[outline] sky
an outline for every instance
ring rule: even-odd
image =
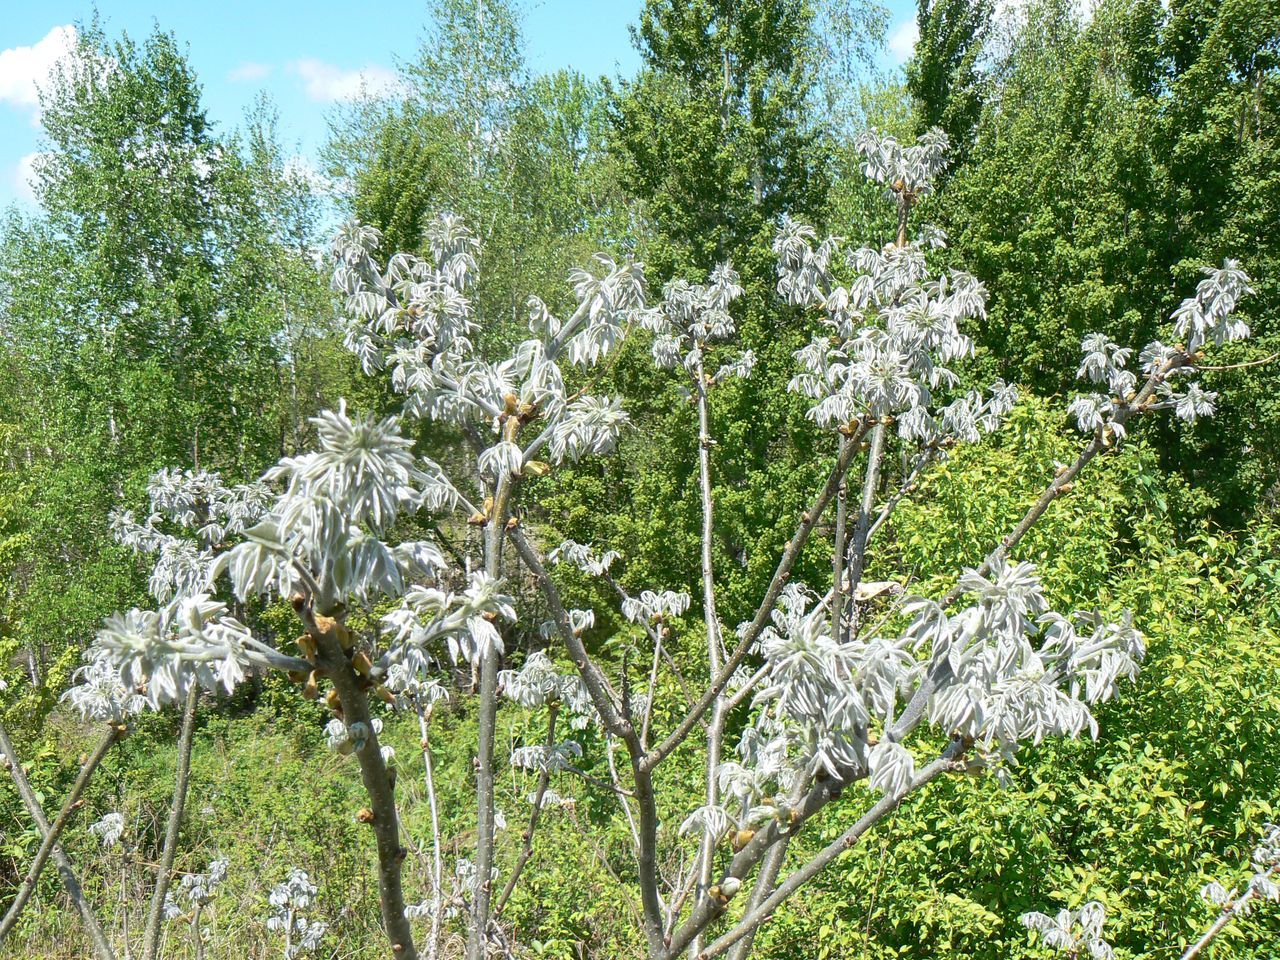
[[[191,63],[202,83],[207,116],[223,130],[235,128],[259,92],[267,92],[280,113],[284,147],[304,160],[313,160],[327,133],[327,116],[366,87],[373,90],[391,83],[400,64],[414,59],[427,21],[423,0],[378,0],[363,9],[347,0],[218,0],[198,3],[187,0],[97,0],[96,8],[110,37],[123,31],[140,40],[157,25],[186,45]],[[31,203],[28,181],[33,159],[41,147],[37,89],[75,34],[75,24],[92,18],[95,0],[0,0],[0,206]],[[537,73],[570,67],[590,76],[633,73],[639,62],[628,33],[643,0],[528,0],[523,4],[527,63]],[[913,0],[888,0],[891,18],[883,64],[891,67],[906,61],[916,38]]]

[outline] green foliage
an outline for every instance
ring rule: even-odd
[[[354,364],[327,337],[331,304],[309,256],[317,204],[305,182],[282,163],[269,107],[257,106],[242,138],[216,138],[200,104],[200,87],[174,37],[157,31],[143,42],[109,40],[94,23],[82,31],[78,47],[44,95],[42,117],[47,139],[38,174],[39,214],[9,214],[0,233],[0,383],[7,402],[0,419],[0,490],[16,498],[4,517],[24,549],[0,559],[6,582],[0,634],[25,652],[27,672],[45,688],[29,706],[47,707],[103,617],[137,595],[141,565],[110,544],[105,520],[113,506],[136,504],[148,476],[160,467],[195,466],[224,471],[233,478],[250,478],[307,434],[306,415],[344,383]]]
[[[979,120],[974,148],[940,199],[938,217],[952,235],[956,260],[985,281],[992,294],[991,315],[979,338],[1006,377],[1051,392],[1070,386],[1082,333],[1096,329],[1137,348],[1152,339],[1178,301],[1194,287],[1201,266],[1237,257],[1255,279],[1259,294],[1247,311],[1257,339],[1221,355],[1223,364],[1266,356],[1276,351],[1280,266],[1274,226],[1280,216],[1277,139],[1280,98],[1280,13],[1268,2],[1184,2],[1164,6],[1151,0],[1112,0],[1082,23],[1065,2],[1046,0],[1032,5],[996,63],[996,93]],[[1166,432],[1166,464],[1213,491],[1221,503],[1220,518],[1235,521],[1271,496],[1276,476],[1277,366],[1211,373],[1205,380],[1233,415]],[[955,110],[969,103],[961,90]]]
[[[982,81],[979,65],[993,10],[991,0],[919,0],[917,16],[919,35],[913,55],[906,68],[906,86],[918,110],[918,133],[938,126],[948,134],[954,157],[961,162],[967,153],[983,106]]]
[[[879,534],[869,574],[937,594],[996,544],[1080,443],[1061,411],[1086,329],[1141,346],[1195,281],[1199,264],[1239,255],[1260,291],[1246,306],[1261,342],[1222,353],[1228,364],[1278,348],[1277,11],[1262,0],[1109,0],[1086,23],[1062,0],[1040,0],[1012,27],[982,4],[920,3],[921,39],[904,87],[882,81],[835,89],[836,23],[877,26],[881,15],[862,4],[648,0],[634,34],[644,64],[637,77],[602,83],[568,72],[532,78],[522,60],[517,7],[493,0],[436,0],[433,29],[395,98],[360,103],[339,119],[325,162],[351,189],[340,203],[384,231],[388,248],[420,250],[425,216],[451,208],[482,231],[481,336],[502,343],[522,328],[527,293],[564,306],[566,271],[600,248],[639,256],[655,286],[731,258],[747,291],[733,310],[757,373],[713,392],[714,562],[723,575],[722,618],[731,625],[752,611],[793,523],[823,480],[835,451],[784,387],[812,319],[776,303],[770,241],[784,212],[875,246],[892,238],[893,216],[860,174],[846,133],[853,118],[906,138],[917,125],[944,125],[965,160],[922,213],[949,228],[955,248],[943,255],[986,281],[993,295],[977,365],[1036,389],[1004,432],[935,468]],[[0,249],[0,677],[11,682],[4,712],[48,809],[65,793],[91,734],[53,705],[102,615],[139,597],[144,565],[108,543],[104,518],[159,466],[200,464],[242,478],[306,442],[306,414],[342,395],[370,411],[398,401],[353,372],[329,324],[333,305],[309,262],[322,212],[304,179],[282,163],[269,105],[256,107],[239,137],[215,136],[190,65],[171,35],[109,42],[95,26],[84,31],[83,62],[112,57],[116,71],[68,71],[45,100],[49,154],[40,171],[41,213],[5,219]],[[1132,609],[1151,646],[1141,681],[1100,713],[1099,740],[1027,748],[1004,790],[992,778],[938,781],[761,930],[763,957],[1030,958],[1040,956],[1016,916],[1100,898],[1121,960],[1168,958],[1211,918],[1196,892],[1206,879],[1237,880],[1280,782],[1280,530],[1263,517],[1280,462],[1277,366],[1209,372],[1224,414],[1189,431],[1141,433],[1095,463],[1016,551],[1038,565],[1055,608]],[[378,956],[372,842],[354,816],[364,802],[356,764],[325,749],[325,710],[276,677],[202,711],[179,869],[201,871],[216,854],[231,857],[230,880],[207,916],[209,960],[276,954],[281,943],[262,926],[267,892],[294,865],[312,873],[334,956]],[[624,397],[637,425],[618,455],[530,482],[529,527],[550,543],[565,535],[624,550],[621,577],[635,587],[698,588],[696,414],[679,377],[654,371],[646,345],[629,340],[600,387]],[[529,868],[506,913],[517,938],[537,957],[638,956],[638,905],[629,898],[629,829],[614,795],[563,774],[552,785],[577,803],[546,811]],[[66,842],[113,931],[138,929],[171,788],[175,716],[152,716],[107,762]],[[431,723],[447,870],[473,848],[475,717],[458,705]],[[415,901],[429,895],[430,827],[415,720],[388,716]],[[600,585],[558,570],[568,597],[601,611],[587,641],[596,655],[645,684],[645,645]],[[84,957],[86,951],[52,873],[6,956]],[[703,755],[694,736],[659,773],[664,832],[698,806]],[[536,778],[516,771],[500,778],[500,865],[514,862]],[[1280,935],[1280,915],[1266,907],[1228,932],[1214,956],[1265,960]],[[791,851],[792,866],[853,822],[870,801],[855,788]],[[700,678],[705,629],[693,612],[672,627],[671,652],[687,678]],[[497,754],[545,738],[546,712],[501,711]],[[34,830],[4,828],[0,845],[0,887],[16,879],[37,843]],[[110,809],[126,814],[128,850],[102,854],[84,828]],[[794,575],[818,586],[830,578],[829,528],[822,526]],[[665,677],[658,689],[655,730],[677,723],[691,691]],[[284,603],[249,614],[285,650],[296,619]],[[422,436],[438,459],[469,466],[470,455],[444,430]],[[607,744],[586,730],[586,774],[607,779]],[[512,661],[536,645],[536,615],[507,641]],[[0,824],[26,823],[8,790],[0,791]],[[175,924],[165,955],[195,955]],[[1250,522],[1230,531],[1202,519],[1217,502],[1219,520]]]

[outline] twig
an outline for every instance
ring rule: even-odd
[[[425,771],[425,778],[432,828],[433,852],[433,905],[430,931],[427,946],[427,960],[435,960],[438,953],[443,905],[442,882],[442,861],[438,807],[434,784],[434,771],[428,732],[427,715],[432,707],[427,707],[426,715],[419,704],[417,711],[420,726],[421,746]]]
[[[1225,906],[1222,910],[1221,914],[1199,939],[1182,954],[1181,960],[1192,960],[1217,937],[1249,901],[1257,896],[1254,888],[1250,887],[1245,894]],[[1280,863],[1276,863],[1264,875],[1265,879],[1270,879],[1280,873]]]
[[[1203,365],[1194,364],[1190,367],[1197,371],[1226,371],[1240,369],[1269,364],[1280,358],[1280,351],[1264,358],[1231,364],[1219,365]]]
[[[532,846],[533,836],[539,821],[544,797],[550,781],[550,764],[544,763],[538,782],[528,825],[523,834],[523,844],[520,854],[502,891],[493,909],[493,916],[496,921],[501,915],[517,884],[521,874],[532,854]],[[548,732],[545,746],[548,754],[554,748],[557,718],[559,710],[559,702],[553,702],[549,708]]]

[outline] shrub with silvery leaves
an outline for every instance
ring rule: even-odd
[[[224,858],[215,858],[204,872],[183,875],[175,892],[166,893],[162,911],[165,920],[174,920],[192,910],[206,906],[213,901],[217,891],[226,878],[230,860]]]
[[[344,339],[368,373],[385,375],[404,401],[399,415],[370,421],[339,407],[315,417],[316,449],[283,459],[241,498],[239,513],[194,506],[218,500],[198,476],[166,475],[153,497],[157,512],[197,529],[197,550],[157,551],[158,611],[132,610],[109,619],[87,657],[96,683],[153,706],[174,700],[194,685],[230,692],[254,666],[288,670],[314,697],[326,676],[333,684],[330,744],[357,756],[373,793],[387,762],[363,693],[410,706],[438,696],[442,664],[463,663],[479,681],[481,746],[490,746],[499,692],[519,707],[564,706],[575,729],[602,729],[613,783],[630,822],[650,955],[665,960],[697,941],[771,848],[862,779],[878,797],[846,839],[849,844],[907,796],[943,773],[1007,768],[1025,744],[1097,733],[1093,709],[1136,675],[1146,648],[1130,616],[1051,610],[1035,567],[1008,555],[1023,534],[1095,457],[1123,442],[1133,418],[1166,408],[1188,421],[1212,414],[1216,398],[1194,383],[1203,348],[1248,335],[1233,311],[1250,284],[1236,263],[1213,270],[1173,317],[1176,345],[1148,344],[1131,370],[1132,349],[1093,333],[1084,339],[1079,376],[1105,389],[1075,399],[1068,414],[1089,437],[1076,463],[1061,467],[1022,524],[942,597],[914,595],[900,583],[874,593],[896,598],[879,623],[861,618],[872,597],[859,581],[875,533],[931,467],[1001,427],[1018,396],[1004,381],[971,386],[964,370],[975,349],[968,331],[986,317],[986,288],[967,272],[934,270],[927,255],[946,241],[934,227],[908,236],[909,214],[945,165],[946,137],[932,132],[912,147],[873,133],[858,139],[866,173],[898,204],[899,237],[883,248],[850,245],[792,220],[782,221],[775,243],[779,295],[814,326],[788,387],[806,400],[809,420],[838,443],[840,454],[814,515],[804,513],[755,616],[738,629],[738,648],[709,643],[709,670],[675,730],[656,731],[650,695],[606,674],[583,640],[607,618],[564,602],[509,495],[525,480],[615,449],[630,421],[620,399],[599,391],[598,368],[634,330],[649,334],[655,363],[692,377],[704,416],[708,386],[753,372],[751,354],[732,352],[739,277],[724,263],[699,284],[676,279],[650,304],[641,265],[602,256],[570,276],[573,307],[559,317],[537,296],[528,301],[528,337],[496,357],[481,349],[473,300],[479,242],[457,217],[432,220],[425,254],[374,259],[382,237],[371,227],[350,223],[335,237],[333,282],[349,317]],[[660,906],[686,897],[650,869],[669,833],[658,821],[652,772],[729,697],[748,708],[733,725],[737,757],[708,765],[708,802],[685,816],[679,832],[703,835],[703,851],[728,873],[669,917]],[[630,590],[620,581],[621,553],[568,540],[546,559],[576,566],[616,593],[621,614],[653,642],[649,687],[664,667],[661,652],[692,597],[654,585]],[[837,488],[863,452],[865,506],[830,584],[792,582],[795,561]],[[517,669],[499,669],[517,608],[498,573],[514,566],[503,545],[512,543],[553,615],[541,635],[564,646],[569,665],[536,651]],[[493,870],[492,802],[481,804],[475,861],[460,860],[454,905],[469,904],[473,958],[502,930],[485,912]],[[295,657],[256,639],[213,594],[222,577],[238,600],[288,598],[306,629]],[[483,561],[453,570],[434,541],[396,539],[399,521],[425,513],[462,519],[483,532]],[[450,424],[473,449],[472,475],[459,483],[417,451],[402,420]],[[386,924],[394,948],[413,956],[394,845],[379,839]],[[709,948],[717,956],[750,934],[794,888],[767,882],[751,911]],[[509,759],[541,773],[574,768],[581,742],[516,746]],[[903,464],[903,486],[879,507],[880,464],[892,455]],[[116,526],[140,545],[156,546],[156,525],[118,518]],[[625,748],[633,789],[623,789],[611,767],[617,746]],[[384,796],[368,822],[396,829],[395,805]],[[715,719],[704,726],[715,755],[726,727]],[[1070,924],[1101,934],[1092,912],[1067,917]],[[207,563],[207,576],[192,593],[188,573]],[[492,788],[493,769],[480,764],[476,786]],[[356,611],[378,626],[356,631]],[[549,788],[540,794],[544,807],[562,798]],[[728,357],[707,375],[712,350]],[[732,856],[718,845],[732,833]]]
[[[123,835],[125,823],[123,815],[115,811],[107,813],[88,828],[89,832],[98,838],[101,848],[105,850],[113,848],[118,845]]]
[[[1076,910],[1062,909],[1054,917],[1038,912],[1028,912],[1019,917],[1020,922],[1030,930],[1037,932],[1043,945],[1065,955],[1072,960],[1080,960],[1087,957],[1097,960],[1111,960],[1113,953],[1111,946],[1102,936],[1102,930],[1106,917],[1105,907],[1099,901],[1091,901]]]
[[[289,960],[302,954],[315,952],[327,928],[327,924],[318,920],[308,920],[304,914],[313,904],[318,889],[305,871],[294,867],[285,880],[275,886],[269,896],[270,915],[266,921],[267,929],[284,933],[286,940],[284,955]]]

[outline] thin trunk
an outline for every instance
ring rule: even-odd
[[[704,617],[707,635],[709,676],[713,681],[722,671],[721,641],[715,599],[715,582],[713,560],[713,504],[711,481],[709,404],[706,378],[701,359],[696,368],[699,426],[699,474],[702,512],[701,553]],[[707,753],[705,787],[707,806],[718,804],[718,770],[720,763],[724,721],[724,698],[718,693],[712,703],[707,736]],[[697,869],[699,892],[704,895],[711,884],[715,849],[718,838],[705,831],[701,840]],[[696,937],[689,947],[690,958],[696,958],[702,944]]]
[[[879,472],[884,452],[886,425],[878,422],[873,429],[858,519],[849,549],[848,595],[850,607],[847,619],[849,626],[849,636],[856,636],[860,612],[856,600],[856,592],[865,572],[867,545],[875,502],[876,493],[879,483]]]
[[[6,914],[0,922],[0,945],[4,941],[18,921],[35,888],[45,865],[60,836],[74,814],[81,806],[80,798],[100,763],[120,736],[119,729],[112,725],[109,731],[100,741],[93,754],[87,758],[80,771],[58,814],[47,832],[43,831],[43,839]]]
[[[498,652],[491,649],[483,653],[480,666],[479,739],[476,763],[477,813],[476,887],[473,895],[471,928],[468,933],[466,952],[467,960],[484,960],[488,929],[490,920],[491,874],[494,857],[494,741],[496,728]],[[511,474],[502,474],[496,485],[492,508],[485,531],[485,570],[490,577],[497,578],[501,573],[501,554],[507,518],[507,508],[512,482]]]
[[[371,825],[375,835],[378,860],[379,895],[383,925],[396,960],[416,960],[417,952],[413,941],[411,925],[406,917],[401,873],[406,850],[401,846],[393,785],[375,733],[367,695],[339,633],[340,625],[330,621],[322,628],[305,602],[300,604],[300,612],[318,648],[317,666],[327,672],[340,701],[344,722],[350,727],[362,722],[371,732],[362,749],[357,752],[363,783],[370,802]],[[335,611],[326,608],[320,612],[328,616]]]
[[[155,960],[159,953],[164,904],[169,888],[189,782],[189,775],[198,693],[198,687],[193,683],[188,693],[184,708],[183,721],[177,746],[177,765],[175,785],[161,857],[155,873],[156,880],[144,935],[143,960]]]
[[[843,597],[844,563],[847,541],[847,483],[842,479],[837,495],[835,526],[833,542],[832,561],[833,574],[832,583],[831,619],[834,636],[838,639],[843,636]],[[850,442],[848,437],[841,435],[839,442],[839,452],[843,455],[846,445]]]
[[[190,923],[190,934],[193,944],[195,956],[195,960],[204,960],[204,947],[199,924],[200,916],[203,909],[203,904],[197,904],[192,916]]]
[[[440,932],[443,905],[442,888],[442,860],[438,808],[434,782],[433,762],[429,740],[427,720],[420,708],[418,715],[420,723],[421,745],[425,770],[425,780],[432,826],[433,854],[433,902],[430,933],[427,945],[427,960],[436,960],[439,948]]]

